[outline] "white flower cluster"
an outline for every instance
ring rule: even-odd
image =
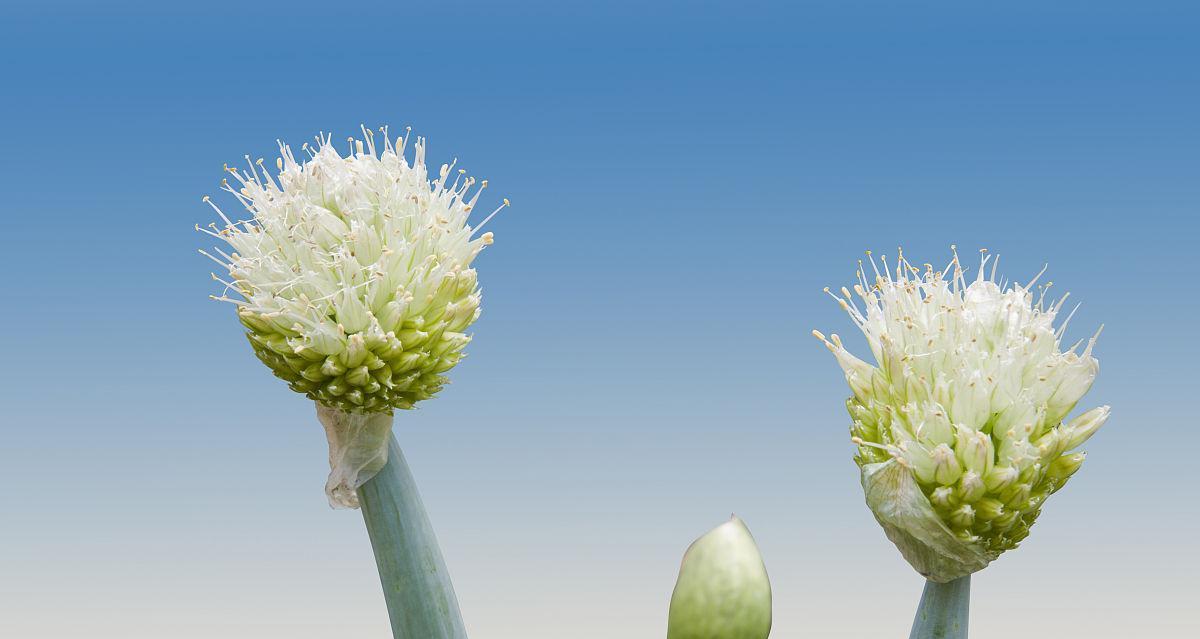
[[[207,198],[224,223],[197,228],[229,244],[231,251],[202,252],[228,271],[229,280],[214,275],[227,289],[214,298],[234,303],[257,356],[297,391],[326,406],[357,413],[389,413],[395,408],[405,409],[437,392],[446,381],[442,374],[457,364],[470,337],[463,332],[480,314],[480,293],[471,263],[493,235],[478,232],[491,216],[474,226],[467,222],[486,180],[470,195],[476,181],[452,165],[442,165],[434,181],[427,176],[424,139],[416,138],[412,165],[405,158],[408,134],[392,143],[385,127],[379,130],[383,148],[377,148],[374,131],[364,128],[362,140],[348,139],[349,153],[343,158],[327,136],[318,136],[316,147],[302,146],[308,157],[298,162],[289,147],[281,143],[277,177],[271,177],[260,159],[241,171],[226,167],[238,184],[222,183],[252,216],[235,223]]]
[[[815,333],[835,355],[854,395],[847,402],[869,505],[887,532],[918,571],[942,581],[977,570],[1027,536],[1044,503],[1080,467],[1085,454],[1073,452],[1108,419],[1109,407],[1098,407],[1062,423],[1092,384],[1099,366],[1092,354],[1096,336],[1062,351],[1060,343],[1067,322],[1056,330],[1053,325],[1066,299],[1047,305],[1045,285],[1035,297],[1037,276],[1028,285],[996,283],[994,260],[990,276],[984,276],[990,257],[984,251],[978,275],[968,284],[956,253],[946,269],[916,268],[900,255],[893,268],[870,259],[872,277],[860,263],[858,284],[834,296],[866,337],[875,361],[873,366],[849,353],[838,336]],[[939,522],[917,521],[917,513],[935,513]],[[963,558],[947,566],[941,559],[955,555]]]

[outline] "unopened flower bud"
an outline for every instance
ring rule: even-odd
[[[984,521],[992,521],[1004,514],[1005,510],[1004,506],[998,499],[992,498],[983,498],[974,503],[974,507],[977,514],[978,518]]]
[[[948,510],[952,508],[959,502],[959,498],[955,493],[954,489],[948,486],[939,486],[932,491],[929,498],[933,505],[942,510]]]
[[[1088,411],[1073,420],[1066,426],[1067,436],[1063,450],[1071,450],[1081,445],[1089,439],[1108,419],[1110,412],[1110,406],[1101,406]]]
[[[670,603],[667,639],[766,639],[770,633],[772,618],[770,584],[765,567],[753,538],[743,522],[735,517],[696,540],[685,553]]]
[[[956,429],[955,449],[964,469],[983,475],[989,471],[994,463],[995,453],[991,438],[982,432],[961,425]]]
[[[950,520],[954,525],[956,529],[969,530],[974,523],[975,515],[974,508],[969,504],[963,504],[953,511],[950,516]]]
[[[1052,483],[1055,491],[1062,486],[1081,466],[1086,457],[1086,453],[1070,453],[1059,457],[1052,462],[1047,471],[1047,479]]]
[[[995,466],[984,478],[985,484],[988,490],[993,493],[998,493],[1014,483],[1018,478],[1020,473],[1016,469],[1009,466]]]
[[[958,494],[961,500],[968,503],[974,502],[981,498],[986,492],[986,486],[983,480],[977,472],[973,470],[969,470],[965,472],[960,480]]]
[[[937,483],[943,485],[951,485],[956,482],[962,473],[962,468],[953,450],[945,444],[939,444],[930,453],[935,467],[934,478]]]

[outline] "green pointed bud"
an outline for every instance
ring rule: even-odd
[[[1087,454],[1082,452],[1063,455],[1053,461],[1050,465],[1047,472],[1047,478],[1052,484],[1056,490],[1065,484],[1068,479],[1080,468]]]
[[[861,422],[866,426],[876,426],[876,419],[873,412],[868,409],[867,407],[860,403],[851,399],[846,401],[846,406],[852,420]]]
[[[1022,483],[1029,483],[1031,486],[1040,482],[1044,477],[1044,470],[1045,466],[1039,461],[1028,464],[1020,471],[1018,481]]]
[[[766,569],[750,531],[740,519],[733,517],[730,521],[717,527],[695,541],[685,553],[669,607],[668,639],[767,639],[771,626],[771,591]]]
[[[370,326],[372,316],[368,308],[351,289],[345,288],[336,298],[336,320],[348,334],[354,334],[364,330]]]
[[[949,510],[957,505],[958,499],[953,488],[946,486],[939,486],[932,491],[929,498],[933,505],[944,510]]]
[[[934,478],[937,483],[946,486],[953,485],[962,474],[963,470],[953,450],[947,444],[939,444],[930,453],[935,467]]]
[[[349,369],[354,368],[362,364],[365,360],[369,352],[366,345],[366,341],[361,334],[356,333],[349,336],[347,343],[347,349],[339,356],[339,361]]]
[[[899,448],[903,454],[902,458],[922,484],[934,484],[938,466],[934,460],[932,453],[923,446],[919,445],[910,445],[910,441],[899,444]]]
[[[340,376],[346,372],[346,368],[338,362],[334,357],[331,356],[324,359],[320,369],[321,373],[329,377],[336,377]]]
[[[863,366],[855,368],[853,364],[842,363],[847,367],[845,371],[845,378],[848,384],[857,397],[864,398],[868,396],[873,383],[873,377],[869,370],[865,371],[862,369],[867,366],[859,360],[854,360]]]
[[[346,381],[353,386],[364,386],[370,378],[368,366],[359,366],[347,372],[345,376]]]
[[[1086,412],[1070,422],[1067,427],[1068,434],[1063,450],[1071,450],[1083,444],[1105,423],[1110,413],[1110,406],[1102,406]]]
[[[1027,503],[1033,487],[1027,483],[1018,483],[999,493],[999,497],[1004,503],[1007,508],[1011,510],[1021,510],[1023,506]]]
[[[923,413],[922,439],[936,445],[940,444],[953,445],[960,432],[973,430],[962,426],[953,426],[943,410],[934,405],[927,405]]]
[[[1019,511],[1011,510],[1007,510],[991,522],[995,530],[1002,531],[1007,533],[1009,529],[1013,527],[1020,515]]]
[[[994,462],[995,453],[991,438],[986,434],[976,430],[960,426],[956,429],[955,444],[955,450],[964,469],[972,471],[981,476],[990,471]]]
[[[994,493],[1002,491],[1016,482],[1019,477],[1019,471],[1009,466],[997,466],[984,477],[985,484],[988,490]]]
[[[1067,439],[1064,435],[1064,428],[1054,428],[1047,432],[1042,437],[1038,439],[1035,445],[1037,447],[1039,459],[1044,462],[1048,462],[1062,453],[1066,446]]]
[[[973,525],[975,518],[975,512],[972,506],[968,504],[963,504],[952,512],[950,516],[950,521],[956,529],[968,529]]]
[[[981,498],[986,492],[986,487],[983,480],[977,472],[973,470],[969,470],[963,474],[959,483],[959,487],[957,492],[961,500],[968,503],[974,502]]]
[[[1025,510],[1034,512],[1039,511],[1042,506],[1050,494],[1054,492],[1053,487],[1046,485],[1034,492],[1029,496]]]
[[[1002,502],[993,498],[985,498],[978,501],[974,504],[975,511],[979,519],[983,521],[992,521],[1005,514],[1005,508]]]
[[[320,382],[325,380],[327,376],[322,370],[322,367],[320,363],[313,363],[306,367],[304,371],[300,374],[307,380],[313,382]]]

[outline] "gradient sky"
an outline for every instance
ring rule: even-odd
[[[325,442],[311,406],[255,362],[229,306],[217,304],[195,224],[213,219],[200,196],[215,192],[223,163],[271,154],[276,137],[298,146],[323,129],[345,138],[361,124],[407,126],[428,137],[432,165],[457,157],[515,205],[491,223],[498,240],[477,263],[486,296],[470,354],[440,398],[397,418],[397,433],[421,486],[475,639],[661,638],[679,559],[688,542],[736,511],[756,534],[775,586],[775,638],[905,636],[922,586],[862,505],[842,401],[848,390],[833,360],[808,331],[853,333],[851,324],[820,288],[848,283],[865,248],[889,254],[900,244],[914,261],[946,261],[950,244],[1002,254],[1001,271],[1024,280],[1048,262],[1055,286],[1083,303],[1068,335],[1085,337],[1103,322],[1100,377],[1085,405],[1112,404],[1113,419],[1087,446],[1091,456],[1068,489],[1053,497],[1029,540],[974,578],[973,638],[1196,637],[1200,530],[1186,430],[1196,424],[1196,238],[1200,186],[1200,9],[1186,2],[748,2],[276,3],[43,3],[0,9],[3,223],[0,400],[0,636],[17,639],[388,638],[386,616],[361,516],[327,508]]]

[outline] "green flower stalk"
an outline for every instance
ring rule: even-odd
[[[1098,361],[1091,355],[1098,335],[1064,350],[1059,346],[1068,320],[1054,327],[1067,296],[1049,304],[1045,296],[1051,284],[1034,288],[1041,273],[1026,285],[996,283],[996,263],[983,251],[978,275],[968,283],[956,252],[946,269],[916,268],[900,255],[893,268],[870,259],[871,277],[860,262],[857,285],[834,296],[866,337],[876,364],[869,364],[849,353],[838,336],[813,332],[835,354],[853,394],[847,403],[866,502],[887,535],[914,569],[933,583],[926,589],[930,605],[944,612],[961,609],[962,635],[966,637],[966,578],[1026,539],[1048,497],[1062,488],[1083,463],[1084,453],[1075,451],[1109,418],[1109,408],[1103,405],[1066,420],[1097,376]]]
[[[206,196],[223,223],[197,228],[231,247],[200,252],[219,264],[228,276],[212,276],[226,288],[212,298],[233,304],[256,356],[292,389],[313,400],[329,441],[331,472],[325,490],[334,508],[357,508],[370,481],[377,512],[364,512],[376,549],[395,629],[398,615],[420,639],[461,635],[461,620],[413,621],[413,595],[422,595],[421,584],[444,591],[424,593],[442,602],[435,614],[458,616],[453,594],[430,528],[410,524],[426,518],[402,458],[394,460],[399,467],[387,472],[394,409],[410,409],[435,395],[447,381],[445,374],[461,360],[471,338],[465,331],[479,317],[481,296],[472,261],[494,238],[480,230],[508,201],[474,226],[467,221],[487,181],[479,183],[451,165],[443,165],[431,181],[426,170],[424,139],[415,139],[411,165],[406,155],[410,135],[391,140],[385,127],[379,130],[382,146],[377,145],[375,132],[362,127],[363,139],[348,139],[348,154],[343,157],[323,134],[298,162],[290,147],[281,143],[274,177],[260,159],[241,170],[225,167],[235,182],[221,184],[251,215],[235,222]],[[393,550],[421,554],[425,562],[388,561]],[[442,575],[440,585],[405,571],[426,570]],[[391,593],[405,590],[407,610],[396,610]],[[400,536],[383,533],[393,523]],[[433,626],[453,628],[446,632],[430,630]]]
[[[771,588],[764,564],[755,542],[744,522],[734,516],[730,521],[717,527],[695,541],[685,553],[670,604],[668,624],[668,639],[767,639],[772,621]]]

